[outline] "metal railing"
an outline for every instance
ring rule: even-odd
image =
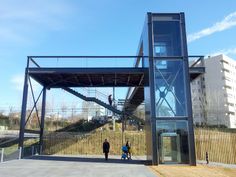
[[[142,64],[144,59],[148,59],[150,57],[148,56],[28,56],[28,62],[27,67],[38,68],[42,67],[45,68],[49,67],[58,68],[62,67],[65,68],[73,68],[77,67],[78,68],[97,68],[102,67],[100,68],[125,67],[143,67]],[[188,56],[190,67],[198,66],[203,67],[204,65],[203,60],[204,62],[204,56],[196,55],[190,55],[192,56]],[[156,56],[151,58],[158,60],[169,60],[182,59],[185,57],[177,56]]]
[[[37,155],[42,154],[42,146],[40,145],[33,145],[29,146],[25,146],[22,151],[22,157],[26,158],[29,157]]]
[[[90,88],[86,88],[82,87],[80,88],[73,88],[77,91],[87,97],[93,97],[98,99],[102,101],[107,104],[109,104],[108,97],[110,95],[100,92],[102,91],[100,91],[96,89]],[[117,106],[118,104],[118,100],[115,100],[113,97],[112,99],[112,104],[113,106]]]
[[[0,163],[12,160],[18,160],[22,158],[29,157],[36,155],[42,154],[42,146],[37,144],[31,144],[33,145],[29,145],[22,148],[23,147],[18,148],[17,146],[12,146],[1,148],[0,149]]]
[[[189,67],[204,67],[205,66],[204,63],[204,56],[189,56]]]
[[[0,161],[1,163],[7,161],[19,159],[21,159],[21,153],[22,149],[20,147],[19,149],[14,147],[8,147],[4,148],[0,148]]]
[[[106,68],[129,67],[133,67],[133,62],[134,64],[137,60],[141,60],[145,57],[141,56],[28,56],[28,67],[33,68],[41,68],[39,67],[46,68],[50,67],[55,68],[75,68],[73,67],[80,68],[99,68],[97,67]]]

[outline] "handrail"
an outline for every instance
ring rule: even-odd
[[[6,144],[17,141],[19,138],[17,137],[15,138],[9,139],[0,143],[0,146],[4,146]]]
[[[101,99],[102,96],[105,100],[108,100],[108,96],[110,95],[107,95],[97,90],[92,90],[88,88],[84,87],[81,88],[84,90],[89,91],[89,93],[95,93],[95,97]],[[115,103],[119,102],[117,100],[113,98],[112,101]]]
[[[137,57],[140,61],[143,57],[144,56],[120,56],[116,55],[118,56],[28,56],[28,63],[30,62],[35,65],[34,66],[30,66],[32,67],[37,66],[35,67],[39,68],[44,66],[40,66],[39,61],[40,63],[40,59],[55,59],[59,60],[59,59],[64,62],[68,62],[67,61],[62,59],[80,59],[84,62],[85,59],[86,63],[86,66],[88,61],[90,61],[90,62],[95,59],[124,59],[124,60],[121,61],[130,61],[125,59],[129,59],[136,60]],[[28,68],[30,68],[30,67],[29,65]],[[96,61],[99,62],[99,61],[100,60]],[[50,62],[49,64],[51,65]],[[76,60],[78,61],[80,60]]]
[[[126,55],[110,55],[112,56],[107,55],[91,56],[84,56],[80,55],[82,56],[27,56],[30,58],[147,58],[151,56],[143,55],[128,55],[130,56]],[[150,58],[185,58],[182,56],[153,56]],[[191,55],[189,56],[187,57],[202,57],[204,56],[196,55]]]
[[[149,56],[139,56],[141,55],[133,56],[121,56],[123,55],[119,56],[118,55],[116,56],[27,56],[31,59],[36,58],[59,58],[57,59],[62,58],[84,58],[82,59],[86,58],[90,59],[95,58],[93,59],[100,58],[108,58],[106,59],[113,58],[124,58],[122,59],[129,58],[137,58],[141,59],[144,58],[148,58],[150,57],[154,59],[181,59],[185,57],[181,56],[151,56],[153,57]],[[205,56],[197,55],[191,55],[187,57],[190,58],[201,58]]]
[[[195,61],[194,62],[190,67],[193,67],[199,63],[203,65],[201,66],[204,66],[204,56],[201,56]],[[196,57],[191,57],[194,58]]]

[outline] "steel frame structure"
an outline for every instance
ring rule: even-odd
[[[23,93],[21,112],[20,130],[19,137],[19,147],[22,147],[22,152],[24,149],[24,133],[34,133],[40,135],[40,147],[42,147],[43,142],[44,122],[45,118],[46,98],[46,93],[47,89],[56,88],[77,87],[102,87],[113,86],[118,87],[123,86],[127,87],[128,86],[142,87],[148,84],[143,75],[147,75],[147,70],[142,68],[88,68],[54,68],[42,67],[33,59],[38,58],[73,58],[77,59],[86,58],[96,59],[101,58],[118,58],[122,59],[133,58],[137,58],[140,56],[27,56],[27,65],[25,69],[25,73]],[[52,80],[48,74],[50,74],[53,73],[51,76],[63,74],[70,74],[73,76],[93,74],[102,74],[103,76],[108,73],[116,75],[116,78],[114,78],[114,82],[107,84],[109,85],[103,83],[99,85],[92,84],[91,79],[88,79],[90,82],[85,85],[75,84],[75,82],[67,84],[65,81],[68,81],[65,79],[70,79],[70,77],[66,78],[62,77],[60,79]],[[34,110],[36,111],[37,121],[38,119],[39,130],[29,130],[25,128]],[[39,83],[43,87],[36,100],[32,85],[31,77]],[[29,115],[27,117],[27,107],[28,91],[29,87],[31,92],[33,101],[33,106],[30,111]],[[119,77],[127,75],[129,82],[120,82],[117,74],[124,74]],[[40,98],[42,96],[41,116],[39,116],[39,111],[37,107],[37,104]],[[30,62],[34,64],[37,67],[29,67]],[[134,77],[133,83],[131,82]],[[47,83],[49,79],[50,83]],[[35,76],[40,76],[38,78]],[[109,75],[105,77],[109,77]]]
[[[22,103],[21,119],[19,139],[19,147],[24,147],[24,133],[34,133],[40,135],[40,144],[42,147],[43,141],[44,123],[45,117],[46,99],[46,95],[47,89],[56,88],[62,88],[66,86],[62,85],[58,86],[60,84],[60,80],[56,80],[58,81],[53,84],[49,83],[51,84],[45,85],[42,81],[38,81],[43,87],[39,94],[37,98],[35,96],[32,85],[31,79],[32,75],[36,73],[40,75],[44,75],[51,72],[56,73],[66,72],[71,74],[76,73],[91,73],[90,71],[97,73],[97,72],[106,73],[108,69],[100,68],[58,68],[43,68],[33,59],[36,58],[92,58],[94,59],[99,58],[144,58],[148,56],[27,56],[27,65],[25,69],[25,74],[23,94]],[[30,130],[25,128],[29,120],[31,115],[34,110],[36,111],[36,115],[38,120],[39,130]],[[33,101],[33,106],[28,116],[26,116],[27,109],[27,105],[28,91],[29,87],[31,92]],[[111,68],[112,72],[124,73],[127,69],[130,73],[130,68]],[[193,80],[196,76],[195,75],[203,72],[203,68],[192,68],[193,72]],[[36,105],[39,101],[40,97],[42,97],[41,116],[39,115],[39,111]],[[138,68],[140,69],[135,69],[135,72],[140,72],[148,77],[147,69]],[[138,86],[135,88],[142,88],[146,85],[149,85],[149,83],[142,83],[139,81],[137,85],[130,85],[133,86]],[[31,61],[36,67],[31,68],[29,65]],[[197,57],[202,60],[202,56],[188,56],[191,57]],[[144,100],[144,95],[142,95],[140,103]],[[134,96],[133,96],[131,100],[127,99],[128,101],[132,101]],[[153,58],[158,59],[161,57],[154,57]],[[116,86],[115,83],[111,86]],[[127,84],[122,85],[127,87]],[[142,77],[142,81],[143,79],[145,77]],[[106,86],[105,84],[101,86]],[[85,85],[88,86],[90,85]],[[23,152],[22,155],[23,157]]]
[[[155,86],[154,63],[155,60],[167,60],[180,59],[184,61],[184,72],[191,77],[186,77],[186,85],[188,108],[189,117],[175,117],[175,120],[187,120],[189,124],[189,133],[190,165],[196,165],[192,116],[190,88],[190,80],[192,80],[204,72],[204,67],[195,64],[203,60],[203,56],[188,56],[186,44],[183,50],[184,52],[183,56],[175,57],[169,56],[167,57],[163,56],[159,57],[153,55],[153,51],[152,20],[153,14],[148,13],[146,26],[147,30],[148,54],[138,52],[138,56],[28,56],[27,61],[27,65],[25,69],[24,87],[23,92],[21,118],[19,138],[19,147],[24,147],[24,132],[37,133],[40,135],[40,146],[43,142],[44,125],[46,105],[46,93],[47,89],[55,88],[74,87],[137,87],[136,91],[139,89],[143,89],[143,91],[136,93],[142,93],[141,101],[139,99],[138,103],[141,103],[146,97],[144,94],[144,88],[149,87],[150,102],[149,106],[150,114],[150,119],[145,122],[148,122],[151,133],[151,143],[147,146],[151,146],[152,154],[151,163],[155,165],[159,165],[158,156],[156,121],[159,120],[173,120],[173,117],[169,117],[161,118],[163,117],[156,118]],[[38,59],[40,58],[73,58],[77,59],[84,58],[96,59],[101,58],[118,58],[120,59],[135,58],[136,62],[133,67],[127,68],[117,67],[119,68],[50,68],[42,67],[33,59]],[[27,130],[25,127],[34,109],[35,109],[39,126],[39,130]],[[68,74],[74,77],[80,78],[85,74],[89,82],[85,82],[82,84],[76,84],[76,81],[68,82],[69,77],[59,74]],[[28,91],[29,87],[31,91],[34,104],[28,117],[26,117],[27,111],[27,105]],[[32,77],[43,87],[37,98],[35,97],[31,81]],[[89,74],[93,74],[92,76],[101,74],[100,83],[98,84],[94,84]],[[188,61],[189,57],[197,57],[199,58],[189,69]],[[134,97],[135,99],[135,92],[131,94],[134,90],[129,89],[129,92],[126,99],[131,102]],[[40,97],[42,97],[41,116],[39,116],[37,106]],[[149,67],[144,67],[144,58],[149,62]],[[180,35],[185,36],[185,27],[183,23],[182,34]],[[30,67],[28,63],[32,62],[36,67]],[[114,74],[114,79],[110,82],[109,77]],[[182,20],[184,21],[184,16],[182,12],[180,15]],[[120,76],[120,80],[116,77],[120,74],[124,74]],[[143,63],[141,67],[139,67],[139,62]],[[139,50],[143,47],[140,43]],[[131,100],[128,95],[133,95]],[[182,43],[186,43],[186,39],[187,38],[183,38],[185,41]],[[125,77],[126,82],[122,81]],[[158,13],[153,15],[159,15]],[[129,105],[127,102],[125,105]]]

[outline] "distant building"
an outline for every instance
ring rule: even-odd
[[[222,125],[231,128],[236,128],[236,114],[235,116],[236,110],[236,61],[224,55],[220,55],[213,57],[209,57],[204,60],[205,64],[205,70],[206,70],[205,74],[199,77],[191,83],[191,87],[194,123],[197,124],[218,125],[218,126]]]
[[[85,119],[89,121],[92,120],[93,117],[97,117],[104,116],[105,114],[105,108],[93,102],[89,102],[83,101],[82,104],[82,115],[83,119]]]
[[[3,130],[8,130],[9,126],[9,118],[1,114],[0,115],[0,131]]]

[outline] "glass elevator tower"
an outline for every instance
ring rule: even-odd
[[[184,163],[189,163],[191,166],[196,164],[194,140],[194,136],[192,116],[192,110],[190,90],[190,84],[188,58],[185,25],[184,13],[158,14],[160,13],[148,13],[141,38],[138,52],[149,58],[144,58],[143,67],[147,67],[149,71],[149,86],[144,88],[146,120],[147,142],[147,152],[148,160],[151,160],[153,164]]]

